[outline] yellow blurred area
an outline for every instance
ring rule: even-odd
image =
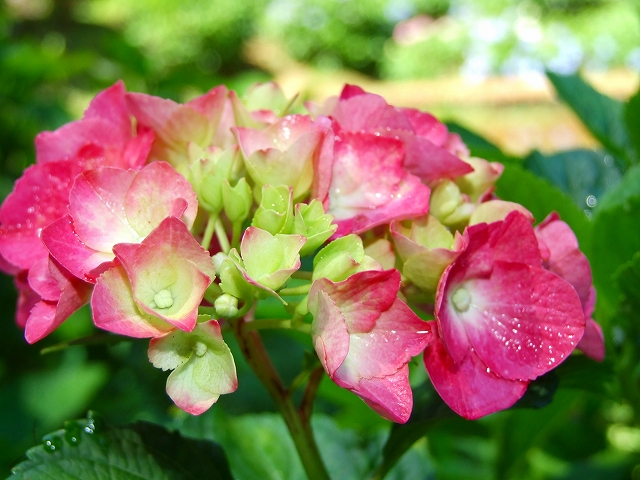
[[[367,91],[381,95],[392,105],[422,109],[432,113],[442,120],[455,122],[483,136],[510,154],[523,155],[534,149],[547,153],[574,148],[592,148],[599,144],[568,107],[558,102],[550,82],[542,74],[532,74],[527,77],[491,76],[476,82],[458,75],[417,80],[395,81],[380,81],[350,70],[322,71],[296,61],[276,42],[255,37],[245,45],[244,53],[248,62],[270,73],[288,97],[299,93],[305,98],[318,102],[330,96],[339,94],[345,83],[357,84]],[[627,100],[640,86],[640,73],[629,69],[619,68],[605,72],[589,72],[584,74],[586,80],[598,91],[619,100]]]

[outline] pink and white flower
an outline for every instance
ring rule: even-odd
[[[220,395],[234,392],[238,385],[234,360],[230,351],[222,337],[219,324],[215,319],[199,324],[189,333],[175,329],[163,336],[151,339],[148,352],[149,359],[155,367],[165,370],[174,370],[167,379],[166,388],[168,394],[178,407],[193,415],[201,415],[217,401]]]
[[[471,226],[465,230],[467,248],[445,271],[440,281],[436,297],[435,313],[443,348],[436,345],[425,351],[425,363],[436,389],[452,408],[461,407],[459,413],[475,418],[492,412],[495,405],[492,401],[491,382],[481,379],[489,375],[511,382],[510,386],[520,392],[520,382],[528,382],[547,372],[563,361],[573,351],[584,332],[585,320],[578,294],[572,286],[557,275],[542,267],[537,241],[528,219],[519,212],[511,212],[504,221]],[[474,385],[467,390],[461,389],[457,393],[463,400],[454,400],[452,386],[438,381],[453,376],[457,378],[455,385]],[[507,397],[512,404],[518,397],[513,395]]]
[[[576,236],[568,225],[560,219],[559,215],[555,211],[535,228],[535,232],[539,245],[544,267],[558,275],[574,287],[580,299],[586,320],[585,333],[577,347],[590,357],[598,361],[603,361],[605,353],[604,337],[601,327],[592,318],[595,302],[595,290],[592,283],[592,275],[589,262],[585,255],[580,251]]]
[[[114,265],[98,277],[91,301],[95,326],[105,330],[124,335],[142,338],[160,336],[176,327],[185,331],[191,331],[196,325],[199,306],[205,291],[215,276],[215,270],[211,258],[193,237],[184,223],[175,217],[168,217],[139,244],[118,244],[113,248],[117,261]]]
[[[404,149],[402,142],[396,139],[383,137],[368,133],[351,133],[342,131],[334,124],[336,135],[330,185],[327,198],[323,200],[328,213],[334,216],[334,222],[339,226],[334,236],[342,236],[352,233],[360,233],[379,225],[387,224],[394,220],[399,220],[423,215],[428,213],[430,189],[403,167]]]
[[[326,279],[315,280],[309,295],[308,305],[313,316],[312,333],[315,349],[322,364],[332,380],[338,385],[351,391],[362,398],[372,409],[385,418],[400,423],[407,422],[412,409],[412,394],[408,379],[408,363],[412,357],[420,353],[432,338],[432,331],[397,295],[400,285],[400,273],[395,270],[381,271],[367,271],[354,274],[344,281],[336,283]]]
[[[92,283],[114,258],[113,246],[120,243],[139,243],[168,216],[182,218],[188,228],[192,226],[197,213],[197,199],[191,185],[166,162],[155,162],[138,171],[107,167],[86,171],[79,175],[69,193],[69,213],[43,230],[42,240],[53,257],[79,278]]]

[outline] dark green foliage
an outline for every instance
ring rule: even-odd
[[[193,480],[205,478],[227,480],[232,478],[225,455],[220,446],[210,441],[188,439],[177,433],[172,433],[157,425],[145,422],[139,422],[127,427],[111,427],[90,411],[87,419],[66,422],[65,428],[44,437],[41,445],[31,448],[26,455],[27,459],[12,469],[11,479],[35,480],[55,478],[61,480],[81,479],[86,480],[104,480],[116,478],[120,480]]]
[[[562,76],[549,72],[547,74],[561,100],[571,107],[591,133],[600,141],[603,146],[613,154],[619,167],[625,168],[638,162],[638,158],[628,133],[623,116],[624,108],[623,104],[611,98],[599,93],[577,75]]]

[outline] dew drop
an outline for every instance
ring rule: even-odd
[[[47,453],[53,453],[61,449],[62,445],[62,440],[59,436],[55,435],[48,435],[43,438],[43,447]]]
[[[72,446],[76,446],[80,443],[81,437],[82,428],[78,423],[74,421],[75,422],[65,422],[65,432],[64,437],[67,443]]]

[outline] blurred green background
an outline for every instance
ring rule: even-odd
[[[612,167],[611,147],[567,109],[552,101],[544,71],[565,75],[582,70],[598,77],[608,93],[625,102],[636,90],[640,61],[640,15],[636,0],[252,0],[177,1],[169,0],[2,0],[0,11],[0,197],[5,198],[24,168],[34,161],[33,139],[38,132],[52,129],[79,117],[94,93],[123,78],[128,89],[185,101],[221,83],[241,92],[254,82],[277,78],[289,90],[300,90],[304,98],[319,98],[328,90],[337,95],[336,81],[357,81],[385,93],[389,102],[429,108],[458,124],[485,126],[483,133],[507,153],[454,123],[475,154],[511,165],[500,194],[523,203],[538,217],[555,208],[571,223],[592,263],[599,252],[591,246],[607,244],[593,232],[591,195],[598,199],[620,183],[625,168]],[[261,412],[273,410],[272,402],[236,352],[241,387],[199,418],[189,418],[174,407],[164,393],[165,374],[148,364],[145,341],[76,346],[41,356],[40,349],[94,333],[87,309],[81,311],[40,344],[28,346],[13,320],[16,293],[10,277],[0,276],[2,319],[0,331],[0,475],[7,474],[27,448],[40,442],[42,436],[92,408],[116,425],[141,419],[159,422],[196,437],[213,438],[223,443],[238,479],[300,478],[301,471],[279,418]],[[540,409],[516,409],[473,422],[450,417],[436,423],[405,457],[389,478],[408,479],[640,479],[639,298],[622,289],[606,292],[597,315],[607,334],[608,360],[599,365],[579,357],[558,374],[561,383],[552,404]],[[377,462],[389,427],[354,396],[325,380],[320,389],[316,427],[321,448],[335,473],[340,465],[349,465],[339,478],[362,478]],[[265,339],[285,380],[292,380],[303,365],[309,341],[284,333],[269,333]],[[622,276],[640,286],[640,256]],[[417,386],[426,378],[418,359],[412,367],[412,383]],[[585,147],[557,157],[551,149]],[[512,192],[508,183],[537,187]],[[520,125],[526,137],[514,139],[514,126]],[[496,82],[498,93],[493,93],[483,82]],[[599,282],[610,283],[605,266]],[[634,185],[633,202],[640,193],[640,183]],[[461,88],[475,93],[465,98]],[[538,143],[541,136],[554,141]],[[543,206],[537,196],[546,196]]]

